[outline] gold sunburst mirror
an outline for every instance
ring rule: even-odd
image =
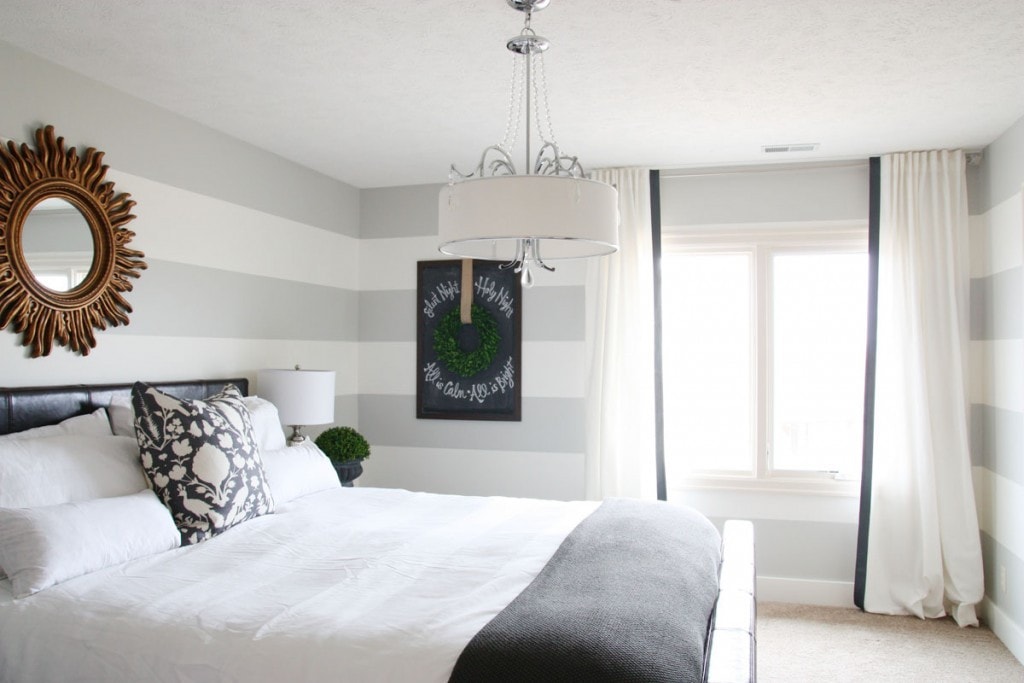
[[[130,213],[135,203],[127,193],[115,193],[113,182],[104,180],[108,167],[102,164],[104,153],[89,147],[81,157],[75,147],[66,150],[63,137],[55,137],[52,125],[35,132],[36,149],[10,141],[0,149],[0,330],[13,325],[13,332],[23,334],[21,344],[30,347],[32,357],[47,356],[55,342],[85,356],[96,346],[95,330],[128,323],[132,308],[122,294],[133,289],[131,281],[147,266],[142,252],[127,247],[136,234],[123,226],[136,217]]]

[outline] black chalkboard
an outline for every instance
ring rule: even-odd
[[[510,269],[500,270],[498,262],[473,260],[473,305],[477,307],[472,325],[462,325],[459,319],[462,273],[462,261],[458,260],[418,261],[417,315],[417,419],[499,420],[521,421],[521,288],[518,275]]]

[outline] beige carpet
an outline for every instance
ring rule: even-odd
[[[1024,681],[1024,668],[988,628],[960,628],[950,619],[933,620],[869,614],[853,609],[830,608],[776,603],[759,603],[757,624],[758,662],[758,680],[763,682],[890,681],[974,681],[981,682]]]

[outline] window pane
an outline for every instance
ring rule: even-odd
[[[866,254],[804,254],[775,254],[772,259],[773,298],[772,303],[772,459],[775,470],[837,471],[855,479],[860,476],[865,355],[868,260]]]
[[[70,288],[68,284],[68,276],[63,273],[51,273],[39,272],[33,269],[33,276],[40,284],[49,289],[60,292],[68,291]]]
[[[752,472],[754,447],[751,343],[751,277],[752,261],[750,253],[675,253],[664,256],[662,270],[663,292],[663,348],[664,426],[667,480],[670,486],[694,471]]]

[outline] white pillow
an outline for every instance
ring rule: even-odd
[[[77,435],[110,436],[112,432],[109,424],[106,410],[101,407],[90,414],[72,417],[65,420],[55,425],[50,425],[33,428],[0,436],[0,443],[17,440],[42,437],[73,434]]]
[[[274,404],[267,400],[256,396],[245,396],[243,401],[251,416],[255,438],[261,452],[276,450],[286,447],[285,435],[280,420],[278,410]]]
[[[284,448],[286,443],[277,408],[268,400],[254,396],[243,397],[243,402],[251,414],[254,434],[260,452]],[[135,437],[134,414],[130,395],[120,396],[112,396],[108,409],[111,429],[115,435]]]
[[[62,435],[0,442],[0,507],[11,508],[34,507],[131,494],[147,487],[140,462],[138,446],[134,438],[111,436]]]
[[[109,417],[110,427],[114,435],[135,437],[134,420],[134,414],[130,394],[123,395],[113,395],[107,407]]]
[[[63,581],[127,561],[172,549],[180,546],[180,535],[169,513],[153,492],[147,489],[132,495],[25,509],[0,509],[0,563],[10,578],[15,598],[22,598]]]
[[[275,503],[279,505],[302,496],[328,489],[341,487],[338,476],[330,460],[313,442],[308,440],[297,445],[262,453],[263,464],[266,475]]]

